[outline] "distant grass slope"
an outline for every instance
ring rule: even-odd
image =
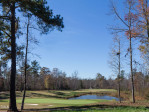
[[[36,98],[34,97],[39,98],[67,98],[74,97],[86,94],[94,94],[98,93],[103,94],[109,94],[114,95],[116,94],[116,90],[112,89],[81,89],[83,90],[72,91],[68,91],[70,90],[66,91],[55,90],[51,90],[47,91],[49,90],[39,91],[27,91],[26,93],[26,97],[31,98]],[[9,92],[0,92],[0,99],[8,99],[9,97]],[[17,97],[21,97],[23,96],[21,92],[19,91],[16,92]]]

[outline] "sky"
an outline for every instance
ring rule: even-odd
[[[108,14],[110,11],[110,4],[109,0],[47,0],[50,7],[53,11],[54,14],[60,14],[64,19],[64,23],[65,27],[62,32],[54,30],[46,35],[36,35],[39,41],[40,42],[38,46],[35,46],[35,48],[32,52],[40,56],[38,57],[34,57],[31,59],[37,59],[42,67],[47,67],[51,70],[54,68],[58,68],[64,72],[66,72],[67,76],[71,76],[74,71],[78,71],[78,77],[83,78],[95,78],[97,73],[101,73],[103,75],[107,78],[112,77],[112,73],[110,68],[108,64],[109,56],[110,45],[113,37],[108,29],[109,24],[110,25],[115,23],[114,22],[113,17]]]

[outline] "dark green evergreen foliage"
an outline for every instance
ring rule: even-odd
[[[46,32],[50,29],[47,28],[49,28],[53,29],[55,26],[58,30],[62,30],[62,28],[64,28],[63,22],[63,18],[59,15],[54,16],[52,10],[50,10],[49,6],[46,6],[47,3],[46,0],[15,0],[19,2],[17,3],[21,6],[20,11],[27,12],[29,12],[36,17],[37,17],[37,22],[40,27],[41,28],[42,28],[44,32]]]
[[[3,20],[0,20],[0,54],[1,60],[6,60],[10,59],[10,51],[11,53],[10,48],[10,36],[9,38],[10,33],[9,35],[10,31],[8,34],[7,32],[11,30],[10,29],[8,24],[5,24],[7,23]]]
[[[21,12],[26,12],[31,14],[29,15],[32,15],[36,17],[37,21],[36,20],[37,24],[42,31],[41,33],[47,33],[50,29],[50,31],[54,29],[55,28],[56,28],[60,31],[62,31],[62,28],[64,28],[63,22],[63,18],[59,15],[55,15],[54,17],[53,12],[49,7],[48,5],[47,7],[47,3],[46,0],[16,0],[19,5],[20,6],[21,6],[19,10]]]
[[[1,60],[5,61],[9,61],[7,60],[11,59],[11,46],[9,41],[9,37],[6,36],[2,34],[0,37],[0,54]],[[22,58],[22,57],[24,53],[23,54],[24,45],[20,46],[16,46],[17,58],[18,59]]]
[[[39,71],[41,67],[40,67],[39,63],[35,60],[31,62],[31,70],[33,74],[38,74]]]
[[[47,33],[50,29],[50,31],[54,29],[55,28],[56,28],[60,31],[62,31],[62,28],[64,28],[63,19],[60,15],[54,15],[52,10],[47,5],[47,1],[45,0],[2,0],[0,1],[0,5],[2,5],[3,9],[3,15],[4,16],[0,17],[1,18],[6,21],[10,20],[10,7],[12,4],[12,2],[15,2],[16,6],[16,8],[18,8],[20,12],[26,12],[31,14],[29,15],[31,15],[35,16],[37,20],[37,24],[42,31],[42,33]],[[20,19],[16,18],[17,22],[16,20],[17,27],[19,24],[19,20]],[[1,26],[3,26],[2,24]]]
[[[11,59],[11,41],[10,37],[11,39],[11,34],[10,30],[11,30],[9,23],[11,23],[7,20],[3,19],[4,20],[0,20],[0,54],[1,60],[6,61],[10,59]],[[23,55],[23,51],[24,47],[23,45],[21,46],[16,45],[17,58],[21,58]],[[19,28],[16,28],[16,34],[19,38],[19,36],[21,33],[19,30]],[[6,11],[4,9],[3,13],[4,17],[6,15]],[[16,20],[19,21],[19,19]],[[17,23],[18,25],[18,22]]]
[[[54,29],[54,27],[61,31],[62,31],[62,28],[64,28],[63,22],[63,18],[58,15],[54,16],[52,10],[49,9],[49,6],[46,6],[47,3],[46,0],[1,0],[0,3],[1,4],[3,9],[2,14],[0,14],[0,44],[1,48],[0,49],[0,53],[3,59],[5,60],[10,59],[11,55],[10,46],[11,29],[9,23],[10,25],[10,6],[13,1],[17,2],[15,3],[20,7],[18,7],[20,12],[26,12],[30,14],[30,16],[35,15],[33,16],[37,17],[37,24],[39,28],[40,29],[42,34]],[[20,29],[19,24],[19,18],[16,18],[16,29],[15,27],[16,33],[16,37],[19,37],[22,33],[18,30]],[[21,57],[23,55],[23,51],[24,46],[17,46],[17,56]]]

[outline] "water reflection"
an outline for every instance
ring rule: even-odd
[[[111,100],[115,99],[113,100],[119,101],[119,98],[110,96],[105,96],[91,95],[82,95],[82,96],[71,98],[70,99],[70,100],[79,99],[100,99]]]

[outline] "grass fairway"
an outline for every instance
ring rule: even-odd
[[[51,98],[27,98],[25,101],[25,108],[30,109],[49,108],[63,107],[76,106],[81,106],[91,104],[95,104],[101,102],[107,102],[107,100],[69,100],[65,99]],[[2,106],[1,107],[1,109],[5,109],[6,109],[7,106],[8,108],[8,99],[4,100],[2,100],[0,101],[0,105],[3,105],[5,105],[4,108],[2,108]],[[22,101],[21,99],[17,99],[18,109],[21,105],[21,101]]]
[[[73,105],[71,106],[76,105],[80,105],[91,104],[101,102],[106,102],[106,100],[74,100],[60,99],[27,99],[26,98],[25,103],[30,103],[45,104],[58,104],[69,105]],[[21,103],[21,100],[17,100],[18,103]]]

